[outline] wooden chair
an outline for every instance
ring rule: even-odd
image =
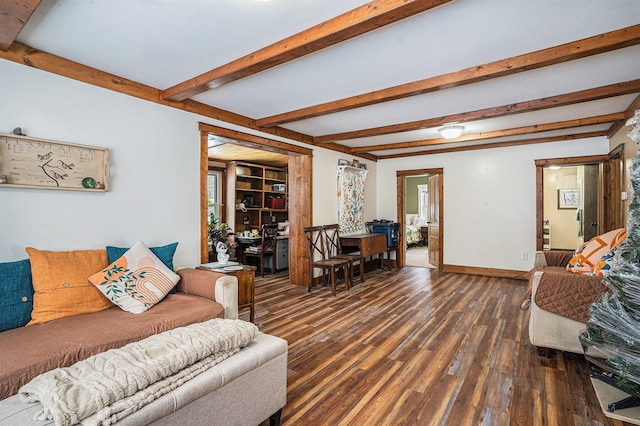
[[[353,287],[354,283],[354,263],[358,261],[360,270],[360,279],[361,283],[364,283],[364,258],[360,252],[352,253],[342,253],[342,250],[339,233],[339,224],[331,224],[323,226],[325,234],[327,250],[330,258],[346,259],[350,261],[350,282]]]
[[[262,235],[260,244],[257,252],[245,252],[244,254],[245,258],[257,258],[259,267],[260,267],[261,277],[264,277],[265,262],[265,258],[271,258],[271,268],[270,266],[271,273],[275,273],[275,259],[274,255],[275,251],[275,238],[277,235],[277,224],[266,224],[262,226]]]
[[[313,285],[313,270],[320,267],[323,271],[323,282],[325,271],[329,271],[332,294],[335,298],[336,294],[336,270],[342,270],[346,289],[349,290],[350,262],[348,259],[329,258],[325,245],[325,241],[324,230],[322,226],[317,226],[313,227],[305,227],[304,231],[307,242],[309,254],[309,270],[310,278],[308,290],[310,292]]]

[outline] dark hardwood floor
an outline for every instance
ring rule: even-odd
[[[285,338],[289,344],[287,404],[283,410],[282,425],[627,425],[607,418],[601,412],[589,380],[589,366],[582,356],[558,352],[548,359],[538,358],[528,339],[528,314],[519,310],[520,299],[525,290],[525,281],[442,273],[430,269],[406,267],[391,272],[368,271],[364,285],[359,283],[348,292],[339,284],[337,297],[332,298],[330,288],[316,288],[310,293],[304,288],[289,284],[286,273],[256,279],[257,318],[261,331]]]

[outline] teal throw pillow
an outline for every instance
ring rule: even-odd
[[[0,263],[0,290],[4,296],[0,300],[0,332],[7,330],[24,326],[31,320],[31,313],[33,309],[33,296],[34,292],[31,275],[31,267],[28,259],[24,259],[19,261]]]
[[[151,252],[155,255],[162,261],[164,265],[172,271],[174,271],[173,259],[178,243],[176,242],[164,246],[156,247],[150,247]],[[109,264],[114,262],[125,254],[130,248],[124,248],[108,246],[106,248]],[[176,293],[175,287],[169,293]]]

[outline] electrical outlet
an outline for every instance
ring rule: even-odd
[[[528,252],[527,254],[526,252],[522,254],[522,260],[524,261],[528,260]]]

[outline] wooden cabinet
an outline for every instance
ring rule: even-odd
[[[227,221],[236,233],[246,230],[259,229],[264,224],[288,221],[288,192],[287,169],[242,162],[230,162],[227,166],[227,201],[226,205]]]

